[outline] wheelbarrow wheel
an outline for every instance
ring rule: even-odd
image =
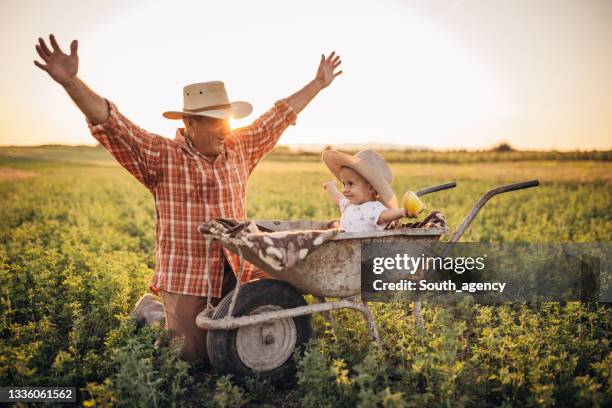
[[[233,330],[209,330],[207,334],[207,348],[211,364],[216,371],[241,377],[256,373],[260,377],[276,383],[280,382],[284,383],[293,379],[295,374],[295,364],[292,357],[294,351],[310,339],[312,330],[310,314],[293,318],[280,319],[260,324],[241,327]],[[235,317],[275,311],[307,305],[303,297],[289,284],[278,280],[264,279],[241,285],[233,313]],[[233,290],[223,298],[213,313],[212,319],[221,319],[227,315],[233,294]]]

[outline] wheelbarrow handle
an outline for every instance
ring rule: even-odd
[[[498,187],[489,191],[494,193],[491,195],[522,189],[528,188],[535,187],[539,185],[539,180],[535,179],[537,180],[532,180],[524,182],[506,185]]]
[[[458,241],[461,236],[473,220],[479,211],[486,203],[489,199],[498,194],[533,187],[539,186],[539,180],[531,180],[529,181],[506,185],[501,186],[491,189],[482,196],[471,210],[462,223],[452,236],[449,242],[453,243]],[[452,243],[448,248],[448,249],[452,248]]]
[[[439,191],[456,187],[456,183],[455,182],[452,182],[444,184],[429,187],[421,189],[414,193],[419,197],[424,195],[427,194]]]

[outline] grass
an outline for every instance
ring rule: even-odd
[[[350,312],[336,311],[336,340],[331,340],[325,322],[318,316],[314,319],[318,337],[300,359],[296,384],[284,391],[256,379],[240,383],[178,360],[176,347],[153,347],[160,330],[137,331],[126,318],[138,297],[145,292],[154,264],[155,215],[151,194],[100,149],[56,147],[0,148],[0,218],[0,385],[72,385],[80,388],[80,402],[87,406],[242,406],[476,406],[608,406],[612,401],[611,312],[605,306],[579,303],[487,306],[470,303],[425,307],[425,329],[415,332],[410,308],[381,303],[372,306],[383,338],[383,350],[372,346],[361,318]],[[494,186],[537,178],[542,186],[493,197],[461,240],[483,242],[611,241],[612,165],[606,161],[579,160],[475,161],[468,158],[460,163],[393,163],[395,193],[456,180],[457,188],[423,197],[430,208],[443,211],[453,231],[482,193]],[[332,178],[322,164],[313,160],[275,161],[272,156],[261,163],[250,178],[247,200],[250,219],[330,219],[338,216],[319,183]]]

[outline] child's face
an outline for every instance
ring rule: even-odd
[[[352,169],[347,167],[342,167],[340,171],[340,180],[344,187],[342,193],[348,199],[351,204],[361,204],[368,201],[376,200],[376,192],[372,186],[359,173]]]

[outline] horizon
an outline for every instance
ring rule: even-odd
[[[570,0],[545,0],[535,3],[525,0],[453,0],[368,2],[364,0],[292,5],[291,11],[281,0],[239,1],[227,4],[180,1],[172,3],[138,0],[125,4],[117,0],[84,3],[68,0],[45,3],[13,0],[1,3],[0,48],[12,57],[5,62],[5,76],[0,79],[0,146],[67,145],[96,145],[82,115],[62,89],[31,62],[38,57],[34,49],[38,37],[54,33],[65,52],[71,39],[79,39],[79,76],[96,92],[114,102],[128,119],[154,133],[173,138],[177,123],[163,119],[160,112],[181,107],[181,89],[184,84],[222,78],[232,100],[249,100],[255,107],[249,118],[232,122],[232,126],[245,126],[270,107],[274,101],[293,94],[314,77],[320,54],[335,50],[342,58],[342,74],[298,116],[297,125],[288,128],[278,144],[288,146],[380,143],[423,147],[433,150],[484,150],[506,141],[516,150],[548,151],[605,150],[612,149],[612,17],[612,1],[575,2]],[[209,52],[193,52],[196,43]],[[223,41],[210,41],[223,32]],[[293,17],[296,13],[305,17],[297,22]]]
[[[383,144],[375,142],[369,143],[349,143],[312,144],[304,143],[288,144],[278,143],[274,149],[279,148],[287,148],[292,151],[299,153],[313,153],[322,151],[328,146],[334,149],[349,151],[367,149],[372,149],[389,152],[396,151],[430,152],[441,153],[464,152],[468,153],[489,152],[494,152],[496,147],[502,144],[508,144],[512,152],[536,152],[540,153],[553,152],[565,153],[580,152],[611,152],[612,148],[604,149],[582,149],[578,148],[574,149],[524,149],[518,148],[503,141],[487,147],[471,149],[463,148],[433,148],[425,146],[417,146],[393,144]],[[77,148],[81,147],[92,148],[99,148],[104,149],[104,147],[97,142],[92,144],[81,144],[51,143],[27,145],[0,145],[0,148],[28,148],[61,147],[70,147]]]

